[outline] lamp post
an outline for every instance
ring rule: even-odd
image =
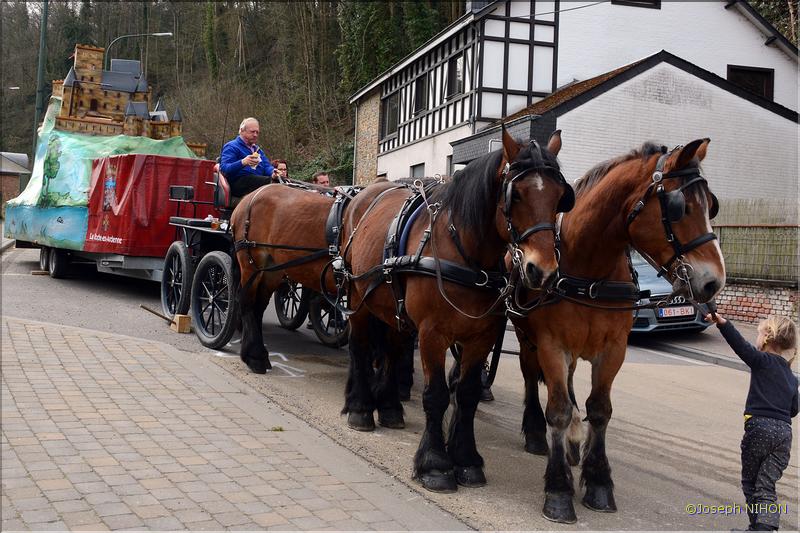
[[[172,37],[174,33],[170,32],[158,32],[154,33],[144,33],[125,35],[120,36],[111,41],[105,48],[105,60],[106,64],[105,67],[107,71],[110,67],[110,62],[111,58],[109,52],[112,45],[118,41],[125,38],[145,36],[162,37]]]

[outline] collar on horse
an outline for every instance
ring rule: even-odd
[[[628,228],[642,210],[648,199],[653,193],[657,194],[661,210],[661,219],[667,240],[672,246],[674,254],[667,262],[659,266],[650,258],[646,254],[642,254],[658,272],[658,276],[664,276],[668,274],[676,261],[684,265],[683,256],[703,244],[718,238],[713,232],[705,233],[684,244],[678,239],[672,227],[672,223],[681,219],[685,213],[685,197],[683,190],[695,184],[704,184],[708,189],[708,183],[698,167],[688,168],[667,173],[663,173],[664,164],[668,158],[680,146],[667,153],[661,155],[658,159],[651,183],[640,200],[636,204],[628,216],[626,225]],[[664,179],[681,179],[687,178],[678,188],[672,191],[666,191],[664,187]],[[712,201],[709,210],[709,218],[714,218],[718,211],[718,199],[711,193]]]

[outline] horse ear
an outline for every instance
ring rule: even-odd
[[[701,160],[705,157],[707,144],[711,139],[698,139],[691,142],[682,148],[677,158],[676,169],[680,169],[686,167],[696,155]]]
[[[561,130],[555,130],[551,135],[548,142],[547,149],[555,156],[557,156],[562,146],[561,135]]]
[[[502,135],[503,151],[506,162],[510,163],[514,162],[520,150],[519,146],[516,142],[508,133],[506,129],[504,123],[502,126]]]

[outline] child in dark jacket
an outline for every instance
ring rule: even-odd
[[[796,352],[796,327],[791,320],[780,317],[770,317],[759,323],[756,347],[747,342],[730,322],[715,313],[706,316],[706,320],[716,323],[724,338],[735,352],[752,370],[744,414],[745,421],[744,434],[741,444],[742,488],[747,504],[747,510],[750,520],[749,530],[778,530],[780,515],[775,486],[789,462],[792,439],[791,419],[798,414],[798,381],[790,368]]]

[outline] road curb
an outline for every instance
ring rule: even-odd
[[[678,346],[666,343],[654,342],[651,347],[668,353],[685,357],[725,367],[749,372],[749,368],[744,362],[707,352],[690,348]]]
[[[15,240],[11,240],[4,243],[0,246],[0,254],[4,253],[6,250],[14,245],[16,241]]]

